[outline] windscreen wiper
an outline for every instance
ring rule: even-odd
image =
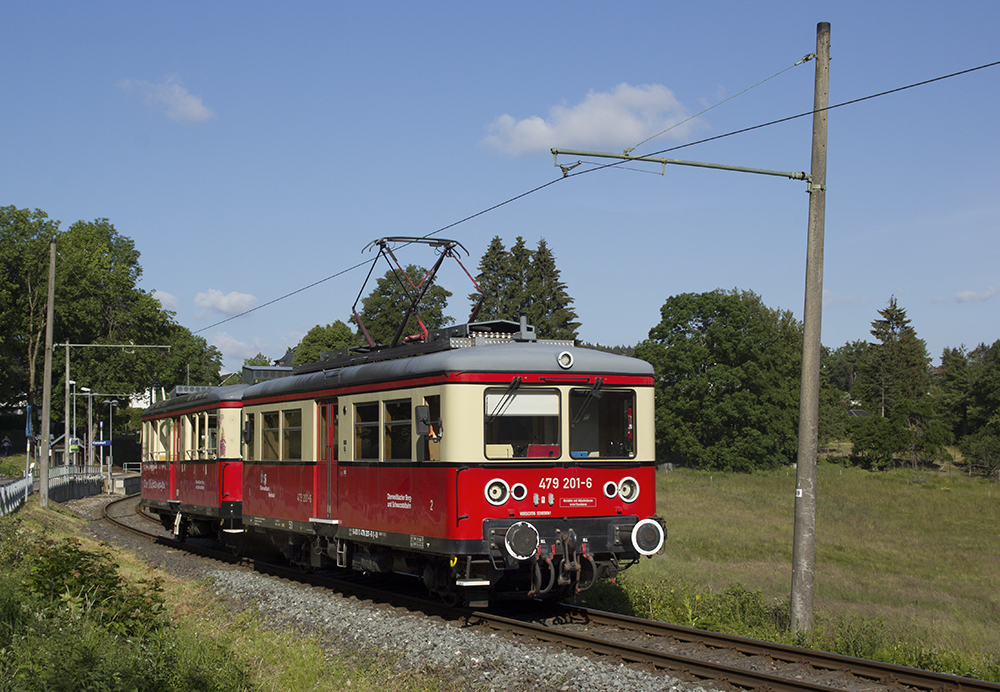
[[[570,424],[570,428],[574,428],[579,421],[582,420],[584,414],[591,401],[595,399],[600,399],[602,395],[600,391],[603,385],[603,378],[597,378],[594,385],[587,393],[577,414]]]
[[[518,389],[522,381],[521,377],[515,377],[503,394],[492,412],[487,415],[485,423],[488,425],[499,416],[502,415],[503,411],[512,403],[515,391]]]

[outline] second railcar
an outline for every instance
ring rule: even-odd
[[[241,447],[242,395],[247,385],[234,385],[225,387],[178,387],[168,399],[152,404],[143,414],[142,505],[160,517],[162,523],[180,536],[193,535],[220,537],[225,532],[242,532],[242,494],[243,480]]]

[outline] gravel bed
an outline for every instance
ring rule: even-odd
[[[216,596],[228,600],[234,609],[256,609],[266,622],[276,627],[289,627],[319,634],[332,655],[352,651],[367,655],[382,652],[398,657],[397,665],[419,671],[431,668],[471,689],[486,691],[517,690],[612,692],[705,692],[703,687],[609,661],[533,645],[472,627],[462,628],[435,619],[290,582],[189,555],[116,530],[100,518],[106,496],[69,501],[65,506],[91,521],[91,531],[97,539],[135,553],[151,565],[188,580],[210,579]]]

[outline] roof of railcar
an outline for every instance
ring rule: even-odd
[[[653,377],[653,367],[647,361],[590,349],[556,344],[507,342],[503,343],[462,348],[412,357],[363,364],[292,376],[251,385],[243,394],[244,401],[260,398],[294,394],[326,389],[413,379],[454,372],[473,373],[510,373],[567,375],[580,374],[610,376]],[[569,369],[560,368],[556,359],[565,350],[573,355],[573,366]]]
[[[142,418],[181,411],[195,408],[200,409],[228,402],[241,402],[243,393],[249,386],[245,384],[238,384],[219,387],[212,387],[204,391],[177,396],[162,400],[153,404],[143,411]]]

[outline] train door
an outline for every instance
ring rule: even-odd
[[[316,508],[317,516],[324,519],[331,520],[339,516],[338,508],[339,498],[338,486],[339,478],[337,467],[337,435],[338,405],[336,400],[319,402],[319,454],[320,480],[325,497]]]
[[[178,477],[180,468],[180,463],[183,459],[182,454],[182,418],[176,417],[171,419],[172,436],[171,445],[168,455],[170,466],[171,481],[170,486],[170,500],[179,500],[178,486],[180,481]]]

